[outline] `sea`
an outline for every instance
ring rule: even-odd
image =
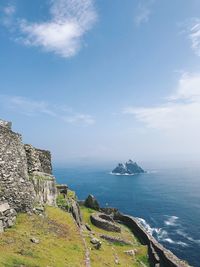
[[[75,190],[80,200],[85,199],[89,194],[93,194],[98,200],[102,206],[116,207],[122,212],[136,217],[145,228],[151,234],[168,249],[169,249],[176,255],[182,259],[186,260],[191,266],[200,267],[200,166],[189,166],[169,167],[163,167],[147,170],[147,173],[130,176],[119,176],[111,175],[109,167],[85,167],[81,166],[71,167],[54,167],[54,173],[58,182],[67,184],[73,190]]]

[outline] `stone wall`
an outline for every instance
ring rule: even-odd
[[[10,122],[0,120],[0,228],[3,229],[10,226],[15,221],[16,212],[25,212],[33,210],[34,205],[38,204],[43,205],[43,204],[56,205],[56,199],[57,193],[55,177],[51,175],[52,171],[51,159],[51,155],[49,151],[37,149],[30,145],[23,145],[21,135],[12,131]]]
[[[172,252],[166,249],[159,243],[150,235],[147,232],[137,220],[133,217],[116,212],[114,219],[115,219],[121,222],[130,228],[134,234],[139,240],[141,243],[148,246],[148,250],[149,258],[151,265],[151,267],[189,267],[189,265],[185,262],[176,257]]]
[[[36,193],[35,204],[39,204],[42,205],[47,204],[53,206],[57,205],[56,204],[57,190],[56,185],[56,181],[54,176],[41,172],[32,172],[34,173],[30,174],[30,178],[34,186],[35,192]]]
[[[0,126],[7,128],[7,129],[11,130],[12,124],[11,122],[7,122],[7,121],[0,120]]]
[[[31,181],[32,181],[35,190],[36,196],[35,200],[36,204],[45,204],[52,205],[52,206],[56,205],[57,190],[56,185],[56,180],[54,176],[52,174],[51,153],[48,151],[35,148],[31,145],[26,144],[24,147],[26,153],[28,172]]]
[[[9,204],[7,203],[9,202],[3,202],[5,203],[0,203],[0,233],[4,231],[4,229],[9,227],[13,226],[16,220],[16,214],[17,214],[15,210],[11,208]]]
[[[36,149],[31,145],[26,144],[24,147],[26,153],[28,168],[28,172],[30,173],[37,172],[41,172],[49,174],[52,174],[51,154],[49,151],[45,150]]]
[[[33,185],[29,180],[27,169],[27,164],[26,155],[23,144],[21,139],[21,135],[15,133],[10,130],[11,124],[0,121],[0,202],[7,202],[11,208],[15,209],[17,212],[22,211],[27,211],[32,209],[35,197]]]
[[[37,149],[37,153],[38,153],[41,166],[42,172],[49,174],[52,174],[52,168],[51,159],[51,155],[50,151],[45,150]]]

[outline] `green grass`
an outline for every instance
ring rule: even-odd
[[[47,217],[43,218],[37,215],[30,216],[26,214],[21,214],[18,216],[16,225],[10,229],[6,230],[4,233],[0,235],[0,266],[11,267],[55,267],[79,267],[84,266],[85,249],[79,231],[72,218],[71,215],[57,208],[49,207],[46,210]],[[40,240],[39,244],[35,244],[30,241],[31,236]]]
[[[46,207],[45,213],[44,217],[37,215],[19,214],[17,218],[17,223],[12,228],[8,229],[2,234],[0,234],[0,267],[85,267],[85,247],[83,241],[83,237],[85,238],[86,244],[90,253],[91,267],[116,267],[115,259],[119,259],[119,266],[124,267],[138,267],[149,266],[147,255],[147,247],[140,244],[127,227],[120,225],[123,232],[119,233],[108,232],[92,225],[90,221],[90,215],[96,211],[83,207],[81,208],[84,223],[88,223],[91,227],[94,234],[93,236],[101,240],[103,246],[98,250],[94,249],[92,244],[90,242],[91,238],[88,230],[83,230],[81,234],[70,214],[58,208],[50,207]],[[114,237],[118,237],[126,240],[132,242],[132,245],[120,245],[118,242],[112,243],[100,238],[100,234],[106,234]],[[136,256],[130,256],[124,253],[125,250],[137,249]],[[39,240],[39,244],[34,244],[29,240],[33,237]]]
[[[101,249],[99,250],[92,249],[92,244],[91,246],[89,232],[85,230],[84,234],[87,244],[87,246],[91,249],[90,254],[92,267],[116,266],[117,266],[115,262],[116,257],[118,258],[120,265],[118,266],[129,267],[149,266],[147,252],[147,247],[140,244],[128,228],[120,224],[121,229],[121,233],[108,232],[108,231],[98,228],[93,225],[90,220],[90,215],[95,212],[95,211],[85,207],[81,207],[81,211],[83,216],[83,222],[89,224],[91,228],[94,233],[94,237],[100,239],[102,243]],[[132,245],[119,244],[118,242],[110,243],[105,240],[100,238],[100,234],[105,234],[110,236],[117,237],[124,239],[124,240],[132,242]],[[137,251],[134,257],[128,255],[124,253],[124,251],[136,249]]]
[[[59,207],[65,210],[69,211],[70,209],[72,200],[76,200],[77,199],[76,195],[74,191],[68,190],[67,193],[66,199],[63,194],[59,194],[57,197],[56,202],[58,206]]]

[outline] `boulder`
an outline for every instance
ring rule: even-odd
[[[94,248],[98,250],[99,249],[101,248],[101,243],[99,239],[93,237],[90,242],[92,243]]]
[[[72,214],[78,226],[80,227],[82,223],[82,218],[79,205],[74,199],[72,199],[70,200],[71,204],[70,211]]]
[[[130,256],[135,256],[136,250],[132,249],[134,250],[130,250],[124,251],[124,253]]]
[[[32,243],[39,244],[39,240],[34,237],[33,236],[30,240]]]
[[[100,242],[100,240],[94,237],[95,238],[92,238],[90,242],[95,245],[96,244]]]
[[[98,202],[94,196],[93,195],[89,195],[85,201],[85,206],[87,207],[98,211],[100,208],[100,206]]]

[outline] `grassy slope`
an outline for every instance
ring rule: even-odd
[[[16,225],[10,229],[6,230],[0,237],[0,266],[9,267],[17,267],[21,266],[26,267],[66,267],[75,267],[84,266],[84,261],[85,249],[79,232],[71,216],[67,213],[57,208],[48,207],[46,210],[47,217],[43,218],[41,216],[35,215],[30,216],[26,214],[21,214],[18,216]],[[39,244],[34,244],[29,240],[34,237],[40,240]]]
[[[90,253],[91,263],[92,267],[115,266],[117,266],[114,259],[118,258],[120,265],[118,266],[129,267],[148,266],[147,250],[147,246],[142,246],[135,238],[128,228],[124,226],[120,225],[122,230],[122,233],[116,233],[108,232],[104,230],[98,228],[92,225],[90,221],[90,216],[94,211],[88,208],[82,207],[81,209],[83,216],[84,223],[88,223],[91,227],[92,231],[95,233],[94,237],[101,239],[102,245],[101,249],[99,250],[92,249],[92,245],[91,245],[88,231],[85,231],[84,234],[88,247],[91,247]],[[104,240],[99,237],[100,234],[105,234],[111,236],[119,237],[132,242],[133,245],[120,245],[116,243],[112,244]],[[134,258],[124,253],[124,251],[133,249],[138,250]]]
[[[46,207],[45,217],[34,215],[20,214],[18,216],[16,225],[10,229],[8,229],[2,234],[0,234],[0,267],[81,267],[85,266],[85,248],[82,239],[83,235],[90,252],[91,267],[117,266],[117,265],[114,260],[118,259],[120,264],[118,266],[129,267],[148,266],[147,251],[146,246],[142,246],[134,237],[130,230],[124,226],[122,226],[122,233],[116,233],[108,232],[92,225],[90,221],[90,214],[95,211],[82,207],[81,209],[83,216],[84,223],[90,224],[95,237],[101,239],[102,245],[100,250],[93,249],[93,247],[90,241],[90,232],[84,229],[82,236],[69,213],[63,211],[58,208]],[[112,236],[117,236],[126,240],[131,241],[133,245],[127,245],[111,244],[99,237],[100,234],[106,234]],[[125,254],[124,251],[131,249],[137,249],[137,254],[133,257]],[[39,244],[33,243],[29,240],[33,237],[39,240]]]

